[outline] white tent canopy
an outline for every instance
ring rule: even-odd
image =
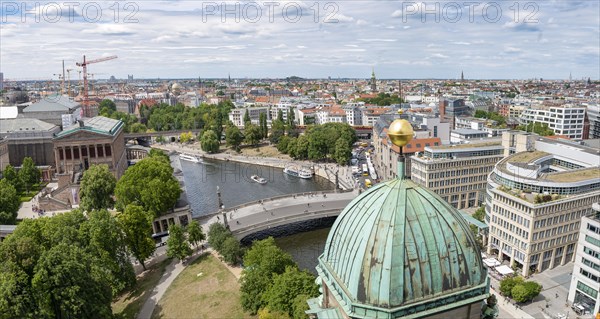
[[[505,265],[502,265],[495,268],[495,270],[499,273],[504,276],[506,275],[513,274],[514,272],[509,266]]]
[[[501,264],[497,259],[493,258],[487,258],[489,259],[484,259],[482,260],[485,265],[489,267],[493,267],[500,266]]]

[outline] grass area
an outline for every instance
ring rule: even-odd
[[[27,202],[29,201],[45,187],[46,187],[47,183],[43,182],[45,183],[37,184],[36,184],[32,186],[30,191],[28,192],[24,190],[18,193],[21,202]]]
[[[509,162],[522,163],[526,163],[528,164],[533,161],[542,157],[549,155],[550,154],[542,151],[534,151],[532,152],[523,152],[513,155],[509,160]]]
[[[551,181],[558,182],[573,182],[587,180],[600,177],[600,168],[595,167],[593,168],[579,170],[575,170],[557,173],[552,173],[547,175],[546,179]]]
[[[199,257],[178,275],[159,302],[154,311],[152,318],[256,318],[243,312],[240,302],[239,284],[237,280],[221,262],[208,253]]]
[[[250,146],[242,146],[240,153],[236,153],[234,150],[228,149],[224,152],[226,153],[234,155],[248,156],[259,157],[271,157],[275,158],[292,159],[288,155],[280,153],[275,146],[264,144],[256,147]]]
[[[156,285],[157,285],[165,270],[171,261],[171,259],[165,259],[165,260],[148,268],[148,270],[140,279],[139,277],[136,285],[132,291],[125,293],[112,302],[112,308],[116,318],[123,319],[136,318],[144,303],[149,296]]]

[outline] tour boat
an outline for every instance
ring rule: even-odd
[[[183,153],[179,155],[180,160],[183,160],[195,163],[200,163],[201,161],[199,157],[195,155]]]
[[[257,175],[253,175],[252,174],[251,179],[254,181],[260,184],[266,184],[267,182],[268,181],[264,178],[260,177]]]
[[[298,169],[295,167],[287,167],[285,168],[284,169],[284,173],[295,177],[299,177],[305,179],[311,179],[313,174],[311,170],[303,168]]]

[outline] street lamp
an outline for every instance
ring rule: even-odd
[[[221,213],[223,217],[224,226],[228,229],[229,229],[228,221],[227,220],[227,216],[225,212],[224,211],[224,205],[222,201],[220,190],[219,186],[217,186],[217,193],[219,209],[219,213]]]

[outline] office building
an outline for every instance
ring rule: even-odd
[[[467,144],[451,145],[426,146],[423,151],[411,157],[411,179],[416,183],[433,191],[455,208],[462,209],[473,207],[479,207],[484,201],[488,175],[493,169],[496,163],[503,158],[503,146],[499,139],[491,139],[486,141],[479,141]]]
[[[600,203],[597,202],[592,205],[593,213],[589,216],[584,216],[581,221],[579,236],[575,258],[573,273],[574,278],[571,282],[568,299],[574,311],[579,315],[600,314],[600,247]]]
[[[262,113],[266,114],[268,120],[270,120],[269,111],[269,107],[248,107],[246,108],[239,108],[231,109],[229,116],[229,120],[233,122],[233,124],[240,128],[244,127],[245,123],[244,122],[244,118],[247,111],[250,118],[252,124],[259,125],[260,114]]]
[[[556,106],[527,109],[522,112],[520,116],[520,122],[524,124],[535,123],[540,123],[548,125],[548,127],[554,131],[555,135],[564,135],[572,139],[583,139],[584,121],[586,107],[566,106]]]
[[[534,272],[540,272],[573,261],[576,247],[581,217],[592,214],[592,204],[600,201],[600,150],[569,142],[513,132],[506,132],[503,137],[503,144],[510,155],[497,164],[488,179],[486,199],[486,220],[490,226],[488,245],[488,254],[498,254],[499,260],[509,260],[510,264],[520,268],[522,275],[526,276]]]

